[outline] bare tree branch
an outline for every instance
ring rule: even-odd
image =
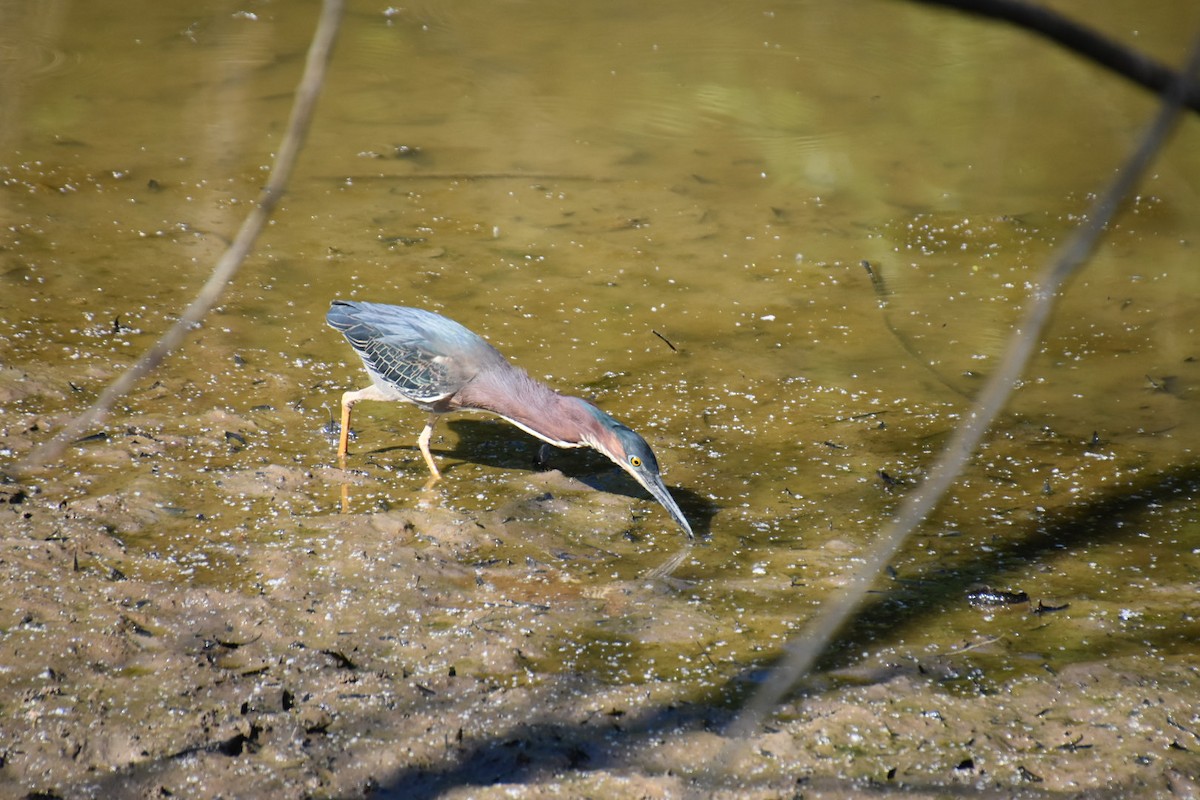
[[[930,5],[942,6],[969,13],[1001,20],[1041,35],[1158,94],[1164,94],[1180,82],[1180,76],[1175,71],[1143,53],[1130,49],[1098,32],[1052,10],[1019,0],[914,0]],[[1194,112],[1200,112],[1200,86],[1192,82],[1184,92],[1181,104]]]
[[[745,737],[756,729],[812,667],[818,657],[858,607],[876,577],[955,480],[997,415],[1001,412],[1031,357],[1065,284],[1089,256],[1126,196],[1132,191],[1172,131],[1200,65],[1200,37],[1196,39],[1185,69],[1163,98],[1159,113],[1139,140],[1137,147],[1104,192],[1096,199],[1082,224],[1042,275],[998,367],[931,470],[928,478],[904,503],[892,523],[885,528],[843,590],[799,635],[786,644],[782,657],[760,689],[747,702],[726,730],[730,739],[715,763],[717,777],[727,773],[745,745]]]
[[[283,195],[308,131],[341,19],[343,0],[324,0],[321,15],[308,51],[304,72],[298,86],[290,117],[270,174],[255,206],[246,217],[233,241],[221,256],[208,280],[174,325],[128,369],[104,390],[92,406],[66,424],[57,434],[34,450],[14,468],[17,474],[29,472],[59,458],[66,447],[92,425],[103,419],[117,399],[123,396],[142,378],[158,366],[182,341],[188,332],[197,326],[217,302],[241,266]]]

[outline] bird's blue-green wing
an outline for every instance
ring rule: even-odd
[[[334,301],[327,316],[328,323],[343,334],[362,359],[373,380],[382,388],[398,392],[413,401],[424,404],[435,403],[454,394],[488,361],[503,357],[480,337],[459,324],[440,315],[420,309],[369,303]]]
[[[355,345],[373,379],[394,387],[407,397],[420,403],[433,403],[455,392],[458,387],[450,378],[448,366],[434,354],[412,343],[403,337],[394,335],[386,335],[366,340],[362,346]]]

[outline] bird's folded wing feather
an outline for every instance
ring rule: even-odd
[[[449,369],[445,358],[413,345],[402,336],[382,336],[368,340],[360,347],[354,343],[369,371],[401,390],[410,399],[423,403],[432,403],[445,398],[457,389],[450,378]]]

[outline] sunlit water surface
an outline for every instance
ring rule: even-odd
[[[538,378],[591,399],[649,439],[677,499],[704,539],[676,574],[690,583],[672,602],[702,610],[708,629],[671,630],[671,603],[597,607],[603,615],[552,622],[559,643],[540,668],[590,671],[614,683],[669,678],[701,685],[769,655],[830,596],[931,462],[1000,354],[1035,277],[1111,175],[1155,106],[1141,91],[1017,32],[897,2],[775,5],[677,2],[570,5],[472,3],[351,6],[311,136],[283,206],[216,314],[107,420],[108,437],[78,446],[42,487],[53,502],[143,498],[153,525],[122,532],[137,575],[261,590],[260,553],[306,547],[335,554],[340,492],[328,428],[343,391],[365,383],[351,350],[322,320],[335,296],[426,307],[467,323]],[[1009,647],[979,652],[995,679],[1052,660],[1195,649],[1198,516],[1194,505],[1200,277],[1196,269],[1200,128],[1189,118],[1063,303],[1023,386],[952,495],[899,556],[845,647],[848,654],[939,651],[1003,634]],[[0,204],[0,360],[5,370],[4,425],[35,443],[80,409],[162,332],[196,291],[257,195],[280,137],[316,6],[127,4],[122,11],[52,3],[4,7]],[[434,447],[447,477],[429,493],[415,441],[423,416],[411,408],[362,405],[356,415],[354,512],[436,507],[498,525],[492,547],[460,556],[486,579],[490,561],[553,563],[591,592],[647,572],[682,543],[666,515],[603,460],[563,452],[553,465],[607,493],[569,492],[541,511],[530,437],[502,423],[471,416],[443,423]],[[1116,34],[1176,62],[1200,8],[1176,1],[1128,11],[1075,3]],[[979,612],[964,596],[977,583],[1026,593],[1064,612]],[[310,471],[316,478],[264,490],[277,466]],[[353,579],[316,570],[311,580]],[[436,623],[452,629],[457,606]]]

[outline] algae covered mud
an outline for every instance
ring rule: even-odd
[[[573,8],[475,3],[356,10],[348,15],[308,148],[273,225],[223,304],[168,362],[52,468],[0,486],[0,795],[7,797],[681,797],[690,789],[718,797],[1005,796],[1194,796],[1199,768],[1200,592],[1197,431],[1197,129],[1189,120],[1073,287],[1012,405],[952,495],[904,549],[818,670],[721,776],[711,774],[725,724],[792,635],[829,599],[929,464],[995,361],[1038,271],[1123,155],[1153,106],[1143,94],[1017,32],[897,2],[748,9],[692,2]],[[0,458],[7,469],[89,404],[180,313],[256,196],[289,104],[317,6],[129,5],[123,15],[73,4],[0,8]],[[684,537],[643,490],[603,458],[557,451],[546,471],[532,468],[538,442],[506,423],[466,415],[448,419],[431,445],[445,478],[431,489],[415,439],[424,419],[410,408],[360,408],[349,471],[339,470],[330,430],[342,391],[361,386],[359,365],[322,319],[333,296],[420,306],[465,322],[539,380],[588,399],[646,436],[699,539],[668,582],[645,577],[684,548]],[[1076,4],[1099,26],[1172,63],[1200,18],[1192,3],[1132,10],[1105,3]]]

